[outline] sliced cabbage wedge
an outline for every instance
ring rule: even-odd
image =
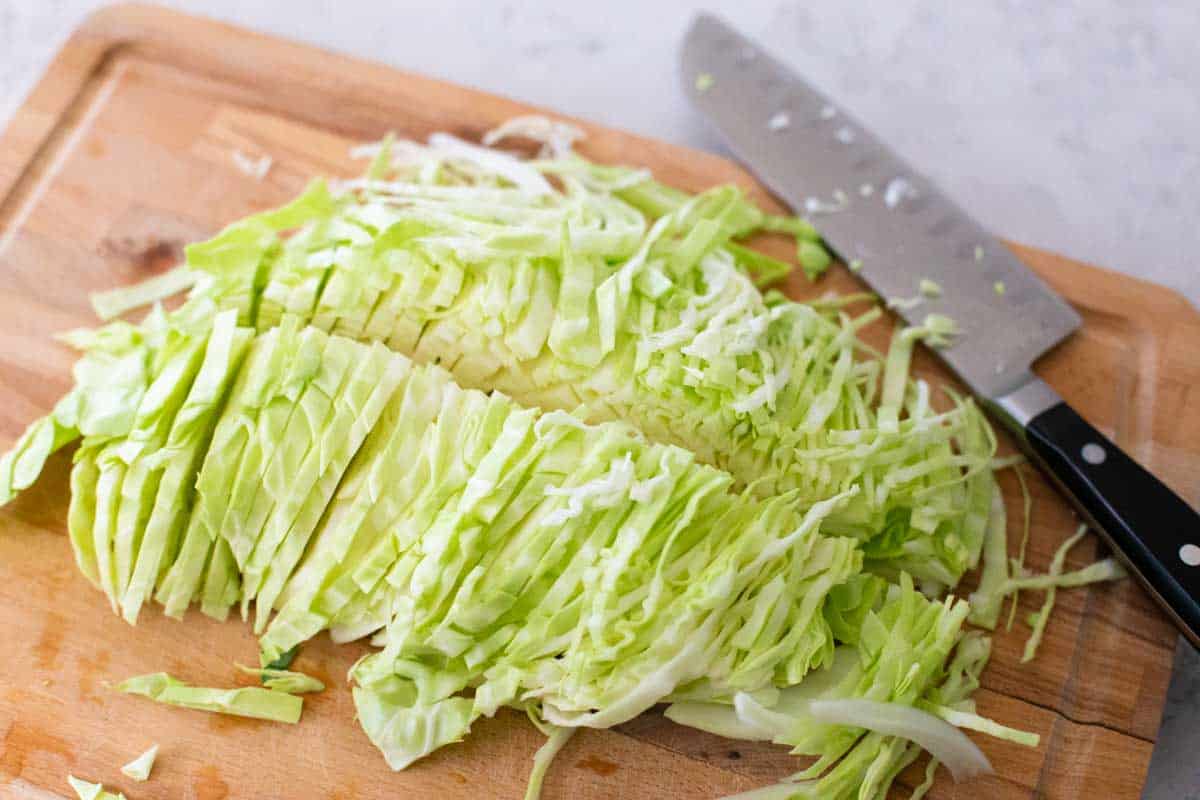
[[[817,528],[853,491],[802,512],[793,496],[765,500],[731,492],[732,478],[674,447],[648,444],[624,423],[589,426],[562,411],[538,414],[500,395],[460,389],[440,367],[411,368],[358,451],[282,596],[285,601],[261,638],[262,658],[269,661],[328,627],[342,638],[376,632],[385,649],[354,668],[356,706],[368,734],[397,769],[466,734],[473,720],[507,705],[537,704],[541,716],[553,725],[607,727],[631,718],[683,686],[703,685],[712,697],[792,683],[833,657],[834,641],[824,610],[831,592],[858,573],[862,559],[852,539],[821,536]]]
[[[382,148],[369,176],[329,196],[318,183],[297,203],[307,209],[298,232],[273,234],[256,224],[255,259],[233,245],[202,247],[190,270],[214,276],[196,287],[188,306],[236,307],[261,332],[291,313],[324,330],[385,345],[419,362],[443,364],[464,387],[501,391],[525,405],[579,412],[588,421],[626,420],[655,442],[684,446],[765,498],[794,491],[806,508],[860,486],[829,518],[826,529],[864,541],[870,569],[891,578],[908,571],[929,588],[951,586],[978,561],[983,537],[974,520],[988,503],[970,479],[989,470],[995,440],[974,433],[987,424],[971,401],[954,400],[948,409],[935,409],[926,386],[908,379],[908,356],[914,341],[935,334],[920,328],[898,335],[896,352],[886,365],[885,398],[876,397],[885,364],[862,348],[856,333],[879,316],[876,310],[853,317],[835,305],[799,304],[761,293],[747,271],[778,271],[769,258],[733,241],[761,229],[789,233],[810,250],[819,247],[815,231],[802,221],[765,215],[729,185],[693,196],[656,183],[640,172],[591,164],[573,155],[528,163],[456,140],[434,139],[428,147],[405,142],[403,158]]]
[[[176,414],[165,445],[156,457],[160,470],[156,495],[139,541],[135,544],[136,560],[132,575],[124,590],[121,602],[122,614],[127,621],[135,623],[141,607],[154,593],[173,565],[181,549],[185,529],[195,499],[194,482],[200,464],[208,449],[216,423],[248,349],[253,332],[236,324],[236,312],[231,310],[217,315],[204,347],[203,359],[186,397]]]
[[[244,491],[237,493],[238,479],[244,476],[243,486],[253,490],[261,461],[261,430],[265,428],[278,436],[280,423],[271,428],[271,420],[289,414],[294,404],[286,401],[310,370],[315,369],[315,359],[295,359],[299,337],[299,325],[292,320],[253,341],[225,405],[219,414],[207,453],[203,454],[195,481],[196,497],[179,553],[155,595],[170,616],[181,616],[193,599],[199,599],[204,613],[222,619],[240,595],[240,576],[228,541],[243,529],[232,521],[244,518],[249,503]],[[283,398],[271,406],[272,398]]]
[[[133,571],[140,536],[149,517],[161,472],[161,451],[175,416],[198,370],[207,332],[191,331],[171,323],[149,329],[155,333],[153,346],[143,349],[143,388],[122,434],[92,434],[85,437],[78,455],[85,463],[69,520],[71,540],[76,544],[76,557],[91,564],[90,574],[107,595],[114,610],[119,611],[120,602]]]

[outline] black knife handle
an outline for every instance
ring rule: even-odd
[[[1109,541],[1168,612],[1194,646],[1200,647],[1200,515],[1175,493],[1106,438],[1064,402],[1059,401],[1025,423],[1026,442],[1048,472],[1058,481],[1082,512]]]

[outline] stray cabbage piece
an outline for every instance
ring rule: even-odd
[[[303,698],[280,691],[257,687],[226,689],[192,687],[166,673],[154,673],[130,678],[117,685],[118,691],[142,696],[161,703],[199,710],[295,724],[301,717]]]
[[[238,664],[237,668],[244,673],[257,676],[265,687],[272,690],[296,694],[319,692],[325,690],[325,684],[318,679],[304,673],[282,669],[276,669],[261,667],[250,667]]]
[[[127,800],[122,793],[115,793],[105,790],[102,784],[89,782],[78,778],[72,775],[67,775],[67,782],[75,792],[80,800]]]
[[[507,138],[516,137],[529,139],[540,142],[543,147],[542,156],[565,156],[570,155],[575,142],[585,138],[585,132],[576,125],[536,115],[525,115],[512,118],[485,134],[482,141],[486,146],[492,146]]]
[[[996,625],[1004,598],[1024,590],[1046,591],[1046,596],[1042,609],[1030,615],[1029,624],[1032,630],[1024,651],[1022,662],[1028,662],[1034,658],[1055,600],[1056,590],[1121,579],[1127,576],[1127,571],[1115,557],[1107,557],[1075,571],[1063,573],[1063,568],[1068,551],[1081,540],[1086,532],[1086,525],[1082,525],[1056,551],[1048,573],[1041,575],[1012,575],[1006,549],[1003,500],[997,487],[994,492],[992,513],[988,528],[988,542],[985,547],[984,568],[979,586],[970,599],[972,605],[971,622],[992,630]]]
[[[941,296],[943,291],[941,285],[930,279],[920,279],[918,288],[921,295],[931,298],[936,298]]]
[[[154,303],[191,288],[197,280],[197,276],[188,270],[185,265],[180,265],[147,280],[128,286],[91,294],[89,299],[96,314],[101,320],[108,321],[130,310]]]
[[[159,744],[154,744],[137,758],[121,767],[121,771],[124,775],[140,782],[148,780],[159,750]]]
[[[547,741],[535,752],[534,762],[530,775],[524,800],[538,800],[546,772],[555,757],[575,733],[576,728],[555,726],[539,722],[531,712],[530,719],[548,736]]]
[[[912,706],[861,699],[813,700],[807,709],[815,721],[850,726],[911,741],[919,745],[950,770],[955,781],[965,780],[980,774],[994,772],[990,762],[978,747],[956,727],[930,713]]]

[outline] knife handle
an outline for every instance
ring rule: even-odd
[[[1025,422],[1025,437],[1030,450],[1089,520],[1133,570],[1194,645],[1200,649],[1200,514],[1060,400]]]

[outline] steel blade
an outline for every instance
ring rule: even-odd
[[[957,321],[961,334],[938,354],[979,394],[995,399],[1023,383],[1033,361],[1080,326],[1081,317],[1001,243],[845,111],[749,39],[711,15],[699,15],[688,31],[681,54],[682,77],[692,101],[714,124],[733,150],[779,197],[818,226],[827,244],[846,262],[859,268],[861,276],[910,323],[918,324],[930,313],[943,313]],[[940,297],[921,296],[921,281],[928,281],[940,288]]]

